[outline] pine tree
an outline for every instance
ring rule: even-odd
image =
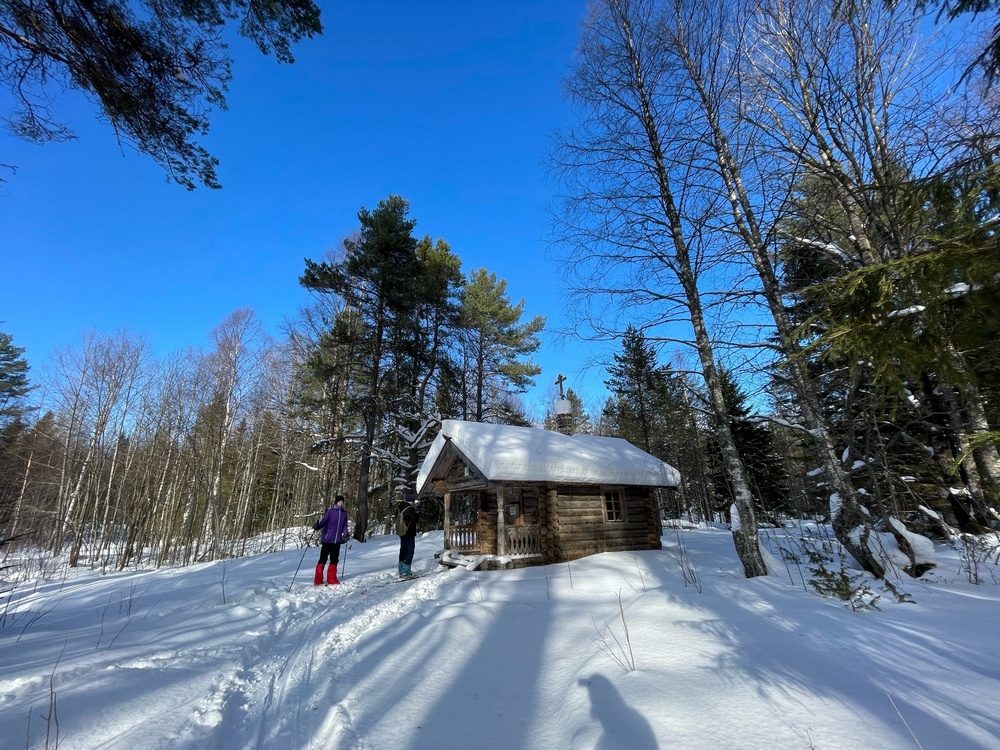
[[[231,60],[220,29],[229,22],[238,21],[238,34],[251,39],[264,54],[274,53],[278,61],[292,63],[291,43],[322,32],[319,7],[311,0],[198,0],[111,0],[40,3],[0,0],[0,83],[10,89],[8,121],[16,134],[35,143],[72,138],[72,131],[52,118],[52,99],[65,88],[77,89],[97,104],[119,141],[128,143],[160,164],[173,180],[191,189],[198,183],[219,188],[216,173],[217,159],[195,140],[206,132],[212,107],[225,108],[225,90],[230,79]]]
[[[357,319],[357,323],[340,331],[349,338],[338,343],[351,346],[358,357],[350,365],[354,372],[348,393],[354,413],[360,414],[361,425],[355,533],[359,541],[364,539],[368,529],[370,484],[373,451],[378,435],[392,406],[387,391],[388,383],[398,383],[398,374],[391,369],[404,355],[398,348],[409,345],[414,317],[419,306],[418,283],[421,273],[417,252],[418,241],[412,235],[416,222],[408,218],[409,204],[399,196],[391,195],[372,211],[362,208],[358,215],[360,230],[356,236],[344,240],[344,257],[337,263],[306,261],[306,269],[299,281],[307,288],[324,294],[335,295]]]
[[[312,435],[319,437],[311,443],[311,453],[326,457],[319,464],[321,494],[326,497],[356,485],[357,477],[350,472],[357,464],[352,458],[357,453],[357,437],[364,434],[364,424],[359,411],[354,408],[360,395],[360,369],[357,365],[365,337],[365,328],[355,309],[342,307],[331,311],[319,321],[311,311],[305,315],[305,323],[312,328],[292,337],[298,346],[297,369],[294,377],[296,384],[290,406],[293,417],[305,416],[311,426]]]
[[[524,312],[525,300],[512,304],[506,290],[507,282],[484,269],[478,269],[470,273],[461,296],[461,320],[466,403],[463,416],[473,421],[509,422],[515,412],[507,401],[509,396],[522,393],[533,383],[533,377],[542,371],[528,357],[540,347],[538,335],[545,326],[545,317],[537,316],[525,323],[520,322]]]
[[[391,382],[387,384],[394,395],[392,412],[389,416],[391,430],[395,437],[386,448],[386,457],[396,469],[393,487],[403,494],[414,491],[420,463],[436,433],[436,428],[442,415],[450,415],[450,409],[440,410],[439,385],[445,383],[442,399],[447,400],[447,391],[450,384],[451,355],[457,335],[460,311],[459,298],[464,281],[461,271],[461,262],[444,240],[434,241],[426,235],[418,244],[416,249],[418,275],[412,282],[416,295],[416,306],[408,329],[402,325],[396,330],[401,339],[393,344],[394,364],[390,371]]]

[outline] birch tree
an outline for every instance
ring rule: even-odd
[[[224,536],[224,518],[225,507],[222,485],[228,457],[227,453],[234,436],[234,429],[262,371],[269,342],[265,339],[260,321],[251,309],[243,308],[233,312],[210,333],[214,348],[205,360],[209,372],[210,394],[209,408],[205,413],[208,439],[205,444],[207,499],[203,538],[209,541],[211,555],[217,553]]]
[[[796,396],[801,415],[831,486],[831,513],[836,536],[862,565],[876,576],[884,575],[884,564],[868,542],[872,532],[870,513],[859,503],[820,408],[816,384],[811,380],[800,356],[795,328],[786,311],[774,262],[774,227],[780,219],[789,190],[787,174],[795,175],[799,165],[793,162],[782,172],[763,144],[758,130],[750,126],[758,108],[766,107],[767,98],[748,96],[746,68],[754,52],[754,41],[744,37],[755,18],[753,6],[738,6],[714,0],[671,0],[657,20],[655,31],[661,39],[663,54],[676,71],[674,85],[691,96],[688,127],[703,135],[708,153],[706,160],[692,165],[691,181],[717,194],[718,205],[727,207],[730,228],[722,228],[720,241],[732,248],[735,260],[744,253],[755,269],[762,297],[772,318],[783,364]]]
[[[592,4],[580,45],[578,70],[569,83],[569,95],[581,110],[582,124],[562,138],[555,157],[567,178],[568,194],[562,235],[573,249],[570,262],[588,275],[578,287],[585,296],[604,295],[619,304],[651,305],[663,313],[649,313],[659,325],[680,314],[690,327],[711,410],[718,417],[720,453],[733,488],[732,528],[735,546],[748,577],[767,574],[759,544],[757,523],[747,476],[728,427],[728,411],[716,366],[716,354],[700,284],[711,258],[702,227],[719,205],[716,194],[698,189],[698,183],[687,178],[712,156],[704,147],[704,136],[686,123],[698,103],[656,30],[658,11],[655,3],[647,0],[604,0]]]
[[[58,355],[57,391],[59,395],[59,411],[62,417],[63,451],[59,484],[57,517],[50,546],[54,554],[59,554],[68,535],[70,543],[70,565],[77,565],[85,537],[99,534],[99,494],[111,442],[117,442],[132,402],[132,394],[145,352],[145,344],[123,332],[108,338],[88,333],[80,350],[68,350]]]

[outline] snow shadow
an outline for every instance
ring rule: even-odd
[[[650,723],[636,710],[627,705],[609,679],[599,674],[594,674],[589,677],[581,678],[578,683],[587,689],[591,703],[591,714],[601,725],[602,734],[595,746],[596,750],[660,750]]]
[[[969,706],[984,702],[984,697],[962,689],[962,680],[954,675],[976,660],[957,639],[952,643],[929,640],[920,633],[919,610],[910,611],[898,622],[888,613],[851,612],[833,600],[824,608],[772,578],[740,582],[729,591],[706,591],[704,595],[683,597],[690,617],[673,621],[676,628],[694,628],[725,647],[714,659],[714,669],[723,684],[735,674],[752,681],[759,698],[770,704],[797,703],[799,694],[812,694],[855,709],[863,721],[880,723],[904,745],[916,737],[923,747],[960,748],[982,747],[982,737],[1000,737],[1000,721],[994,711],[982,709],[978,721],[961,725],[949,717],[970,715]],[[924,655],[924,672],[915,680],[911,666],[900,662],[899,653]],[[973,684],[981,684],[980,675],[997,674],[996,662],[986,667],[980,654]]]
[[[502,593],[503,584],[494,588],[483,576],[471,577],[457,586],[452,605],[441,608],[440,615],[447,617],[454,626],[456,616],[475,629],[469,632],[479,643],[462,664],[458,663],[447,653],[439,653],[436,658],[444,669],[441,673],[442,681],[436,687],[437,698],[427,711],[421,724],[438,740],[437,747],[520,748],[535,746],[530,735],[532,722],[544,697],[539,683],[548,645],[551,609],[528,602],[506,599]],[[426,733],[419,731],[411,734],[409,743],[400,749],[423,750],[429,746]],[[448,639],[443,639],[444,650],[448,650]],[[460,596],[466,601],[459,603],[455,600]]]

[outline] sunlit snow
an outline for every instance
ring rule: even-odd
[[[822,598],[813,591],[802,539],[829,539],[828,528],[805,525],[762,533],[778,572],[745,580],[727,529],[666,530],[662,550],[600,554],[565,564],[490,573],[440,569],[431,556],[442,546],[440,531],[419,535],[414,567],[424,575],[410,583],[393,581],[398,543],[391,535],[347,547],[342,586],[312,586],[316,549],[282,551],[176,569],[129,571],[102,576],[85,569],[54,569],[18,583],[4,611],[0,633],[0,746],[7,748],[118,749],[268,748],[494,750],[563,748],[832,750],[997,749],[1000,662],[994,639],[1000,603],[995,571],[982,570],[983,584],[970,584],[955,549],[938,548],[939,568],[921,579],[894,581],[914,601],[903,603],[870,578],[879,609],[854,612],[841,600]]]

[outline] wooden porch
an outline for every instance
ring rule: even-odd
[[[515,526],[505,526],[501,535],[499,547],[496,551],[496,555],[516,557],[541,554],[541,526],[537,524],[524,524]],[[458,552],[472,554],[484,554],[488,551],[481,548],[479,524],[450,525],[445,539],[445,548]]]

